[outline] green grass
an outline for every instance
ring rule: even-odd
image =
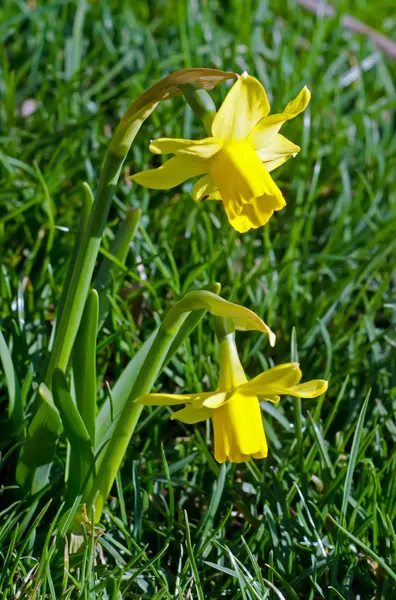
[[[94,188],[112,131],[133,98],[167,72],[193,65],[248,71],[263,81],[278,112],[305,83],[313,94],[307,114],[285,125],[284,134],[303,148],[299,155],[274,174],[289,204],[262,229],[240,236],[229,227],[220,203],[193,204],[190,183],[169,192],[151,192],[120,181],[102,248],[107,256],[116,227],[132,205],[144,212],[124,272],[109,288],[110,315],[99,334],[98,379],[112,384],[166,311],[185,292],[219,280],[223,297],[255,310],[277,332],[278,344],[271,350],[262,334],[238,333],[242,361],[250,377],[262,369],[298,356],[306,379],[329,377],[329,391],[323,398],[295,403],[289,398],[263,407],[270,452],[267,460],[221,467],[213,461],[209,425],[190,427],[169,420],[168,409],[145,409],[104,515],[100,554],[89,531],[82,555],[69,553],[62,496],[65,443],[63,439],[52,473],[52,486],[36,499],[20,498],[13,476],[19,441],[7,422],[8,393],[2,369],[0,373],[1,415],[0,598],[192,599],[394,599],[396,555],[394,523],[396,518],[395,399],[394,272],[396,215],[394,110],[396,103],[394,67],[365,38],[342,31],[336,21],[320,21],[290,1],[170,2],[39,2],[33,11],[21,0],[4,0],[0,12],[1,54],[0,107],[0,326],[11,352],[27,418],[35,412],[54,316],[78,224],[84,179]],[[160,378],[157,389],[195,391],[216,386],[217,349],[210,320],[206,317]],[[126,163],[131,172],[157,163],[147,150],[151,137],[202,137],[203,129],[180,98],[162,104],[143,127]],[[20,107],[30,98],[36,102],[36,112],[23,118]],[[212,93],[218,105],[227,90],[225,84]],[[368,15],[368,7],[359,1],[356,16]],[[104,384],[100,391],[100,403],[108,393]],[[302,443],[297,444],[295,430],[301,430]]]

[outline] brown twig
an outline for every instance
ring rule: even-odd
[[[366,25],[358,19],[346,14],[341,16],[341,24],[347,29],[354,32],[366,35],[373,41],[375,45],[391,58],[395,60],[396,58],[396,44],[391,40],[374,29]],[[336,10],[331,6],[319,0],[296,0],[300,5],[307,10],[319,16],[331,18],[336,16]]]

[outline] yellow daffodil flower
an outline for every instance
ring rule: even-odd
[[[205,175],[194,184],[193,194],[194,200],[213,199],[222,200],[230,223],[240,233],[265,225],[275,211],[282,209],[286,204],[281,191],[271,177],[269,173],[297,154],[300,148],[278,133],[283,123],[295,117],[306,109],[310,99],[310,92],[305,86],[295,99],[288,103],[283,113],[269,115],[270,106],[265,90],[258,80],[244,73],[231,88],[212,123],[212,137],[200,140],[169,139],[163,138],[152,141],[150,151],[157,154],[173,153],[175,156],[156,169],[143,171],[132,176],[132,180],[143,186],[153,189],[170,189],[195,176]]]
[[[282,394],[305,398],[315,398],[327,390],[327,380],[314,380],[301,384],[302,373],[298,363],[290,363],[277,366],[262,373],[250,381],[247,380],[236,349],[234,334],[230,333],[220,341],[220,371],[218,391],[204,393],[180,395],[174,394],[149,394],[139,398],[138,403],[145,405],[173,405],[186,404],[186,407],[174,413],[171,418],[191,425],[211,417],[214,431],[214,454],[217,462],[222,463],[228,460],[236,463],[249,461],[251,457],[258,459],[267,457],[268,449],[263,424],[259,399],[278,403]]]

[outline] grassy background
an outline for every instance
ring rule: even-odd
[[[83,561],[74,566],[61,535],[61,502],[64,446],[53,471],[53,490],[34,502],[12,496],[15,441],[7,435],[5,386],[2,376],[0,553],[2,598],[55,598],[213,598],[394,599],[395,582],[387,569],[396,567],[394,520],[395,516],[395,382],[394,292],[395,224],[395,69],[365,38],[345,32],[336,20],[319,20],[290,1],[221,1],[91,2],[28,3],[4,0],[0,9],[1,55],[0,102],[0,316],[2,329],[11,345],[29,416],[35,410],[38,376],[45,360],[54,314],[78,222],[82,180],[95,185],[112,130],[132,99],[161,76],[180,67],[203,66],[248,71],[264,82],[276,112],[307,83],[314,94],[307,114],[285,125],[283,134],[303,147],[298,157],[274,173],[289,203],[265,228],[240,236],[229,227],[220,203],[193,204],[190,183],[169,192],[150,192],[121,180],[103,245],[108,249],[115,227],[131,205],[145,212],[122,278],[113,287],[110,318],[99,334],[98,373],[111,384],[169,306],[187,291],[218,280],[224,297],[257,311],[277,333],[279,343],[272,350],[260,334],[238,334],[239,347],[248,375],[298,355],[306,378],[329,377],[327,397],[295,403],[285,397],[277,407],[263,406],[270,451],[268,460],[220,467],[212,459],[210,430],[205,424],[192,428],[170,421],[167,409],[146,409],[103,518],[106,531],[101,538],[103,556],[95,556],[93,544],[87,544]],[[210,319],[206,319],[174,359],[157,385],[163,389],[195,391],[216,386],[217,356]],[[144,126],[130,154],[125,174],[157,163],[147,150],[150,137],[203,137],[203,129],[180,98],[162,104]],[[387,1],[377,3],[373,18],[383,31],[394,31]],[[372,5],[364,1],[337,5],[372,24]],[[26,100],[34,100],[36,111],[25,117]],[[227,91],[225,85],[212,94],[218,104]],[[302,424],[302,444],[297,445],[295,432]],[[371,388],[366,415],[362,405]]]

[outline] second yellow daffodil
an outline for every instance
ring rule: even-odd
[[[212,136],[201,140],[168,139],[163,138],[152,141],[149,149],[156,154],[172,153],[176,155],[157,169],[147,170],[134,175],[130,178],[143,186],[153,189],[170,189],[195,176],[205,175],[194,184],[193,195],[195,200],[212,199],[222,200],[229,222],[239,233],[264,225],[274,212],[284,207],[285,203],[282,193],[270,175],[271,171],[277,168],[299,152],[300,148],[278,133],[283,123],[295,117],[306,109],[310,99],[310,93],[307,87],[303,88],[296,98],[288,103],[283,113],[270,115],[270,106],[265,90],[258,80],[244,73],[231,88],[212,123]]]
[[[149,394],[139,398],[138,403],[145,405],[172,405],[186,404],[186,407],[174,413],[171,418],[189,424],[193,424],[211,418],[214,432],[214,454],[217,462],[222,463],[228,460],[236,463],[248,461],[252,457],[257,459],[266,457],[268,452],[259,399],[278,402],[282,394],[305,398],[314,398],[327,391],[327,380],[314,380],[301,384],[302,373],[297,362],[277,366],[262,373],[248,382],[240,361],[236,347],[234,333],[229,333],[220,340],[220,371],[218,389],[214,391],[194,394]]]

